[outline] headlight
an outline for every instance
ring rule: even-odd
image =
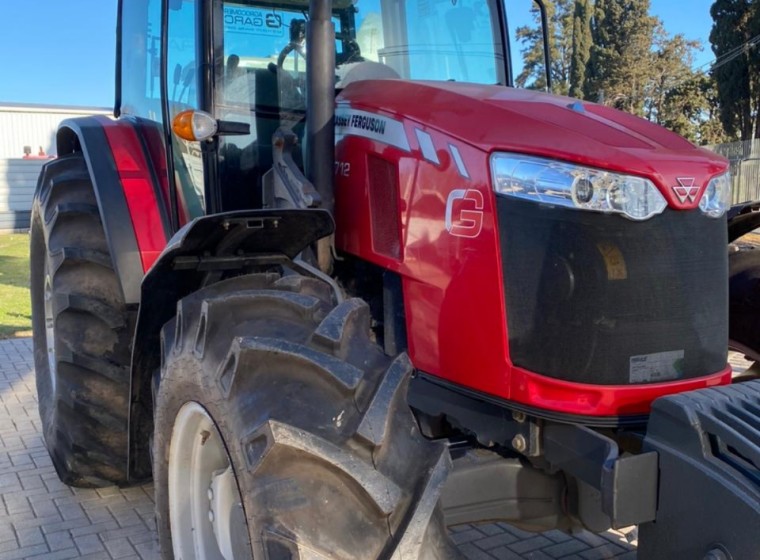
[[[647,179],[614,173],[548,159],[509,153],[496,153],[491,156],[491,167],[494,189],[502,195],[572,208],[608,213],[618,213],[634,220],[644,220],[662,212],[668,204],[655,185]]]
[[[711,217],[717,218],[722,217],[730,205],[731,197],[731,180],[730,173],[727,172],[712,179],[708,185],[700,200],[699,205],[700,209],[706,214]]]

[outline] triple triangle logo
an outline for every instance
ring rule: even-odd
[[[673,186],[672,189],[682,204],[686,203],[687,200],[693,203],[695,200],[700,187],[694,185],[696,179],[692,177],[678,177],[677,180],[680,185]]]

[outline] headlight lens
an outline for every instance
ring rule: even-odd
[[[573,208],[608,213],[618,213],[634,220],[644,220],[663,212],[668,204],[655,185],[647,179],[599,170],[554,160],[509,153],[496,153],[491,156],[491,168],[494,188],[496,192],[507,196]]]
[[[730,173],[727,172],[712,179],[708,185],[699,203],[700,209],[706,214],[711,217],[717,218],[722,217],[729,207],[731,200],[731,180]]]

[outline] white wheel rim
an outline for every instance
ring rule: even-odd
[[[176,416],[170,444],[168,474],[169,512],[174,558],[185,560],[234,560],[231,521],[233,509],[240,506],[240,498],[235,479],[224,444],[213,420],[202,406],[195,402],[189,402],[182,406]]]
[[[48,373],[51,387],[51,393],[55,395],[56,385],[56,372],[57,364],[55,354],[55,321],[53,313],[53,300],[52,281],[49,274],[46,272],[44,284],[44,313],[45,323],[46,345],[49,369]]]

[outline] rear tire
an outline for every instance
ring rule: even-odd
[[[96,487],[127,483],[127,426],[129,399],[129,369],[135,313],[127,308],[108,248],[90,176],[82,153],[75,153],[61,157],[46,164],[40,176],[32,208],[30,248],[33,339],[37,389],[44,439],[58,475],[65,484],[81,487]]]
[[[366,303],[355,298],[333,306],[329,288],[323,283],[301,277],[261,274],[233,278],[205,288],[179,302],[177,316],[162,329],[162,376],[156,400],[154,466],[157,523],[163,558],[196,558],[195,550],[214,548],[237,551],[233,558],[278,559],[331,558],[348,560],[378,558],[441,559],[459,556],[446,532],[437,502],[451,462],[446,443],[426,440],[421,434],[406,403],[406,387],[412,368],[406,354],[390,359],[369,337],[369,311]],[[194,488],[219,488],[228,471],[236,478],[231,497],[222,501],[214,491],[197,499],[182,497]],[[204,508],[234,502],[231,511],[207,513]],[[177,481],[197,481],[199,473],[205,472],[209,482],[180,485]],[[214,535],[233,535],[232,541],[214,541]],[[225,519],[229,527],[220,527],[219,518]],[[202,451],[208,445],[214,453]]]

